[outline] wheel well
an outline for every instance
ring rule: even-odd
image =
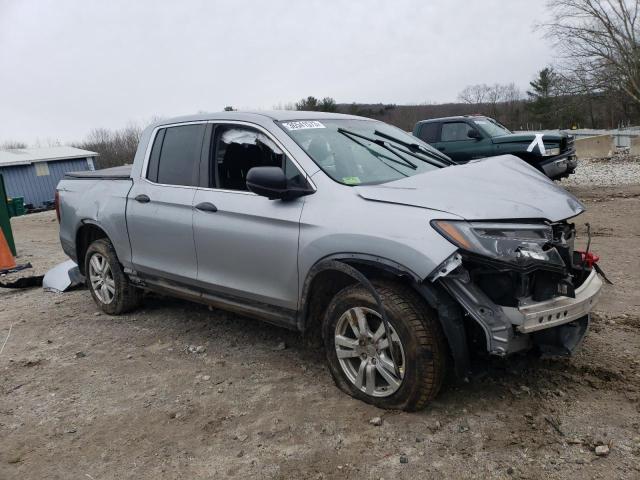
[[[366,261],[360,262],[351,260],[343,262],[356,269],[371,281],[383,278],[408,285],[418,293],[426,304],[436,311],[441,325],[446,338],[448,351],[453,360],[456,373],[459,378],[465,378],[469,372],[470,364],[466,330],[463,320],[463,313],[460,306],[443,290],[435,286],[419,282],[405,272],[396,269]],[[321,340],[321,327],[324,314],[333,296],[348,285],[357,283],[356,279],[336,267],[320,271],[312,278],[306,295],[303,294],[302,317],[302,329],[306,342],[312,345]]]
[[[312,341],[320,338],[321,325],[324,314],[332,298],[340,291],[350,285],[357,283],[356,279],[344,272],[332,269],[321,271],[314,275],[303,299],[303,309],[302,328],[305,338]],[[344,261],[371,280],[386,278],[410,284],[411,278],[399,271],[391,270],[387,267],[368,262]]]
[[[80,271],[84,276],[84,260],[88,247],[96,240],[103,238],[108,238],[108,235],[98,226],[91,224],[84,224],[78,231],[76,235],[76,249],[78,265]]]

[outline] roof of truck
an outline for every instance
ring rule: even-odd
[[[419,124],[444,121],[452,121],[470,119],[486,118],[486,115],[475,114],[473,115],[463,115],[446,117],[442,117],[429,119],[421,120],[417,122]]]
[[[269,118],[275,121],[302,120],[341,119],[366,119],[366,118],[351,115],[327,112],[313,111],[283,110],[271,110],[267,111],[229,111],[209,113],[200,113],[193,115],[184,116],[169,118],[158,121],[153,124],[154,127],[169,124],[185,122],[216,120],[229,120],[248,121],[263,120]]]

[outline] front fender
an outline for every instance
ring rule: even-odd
[[[432,242],[426,239],[413,242],[408,239],[401,241],[395,239],[352,233],[339,233],[318,237],[305,242],[305,237],[301,235],[299,254],[299,276],[300,282],[299,291],[304,293],[304,286],[313,275],[315,266],[326,260],[337,260],[349,263],[368,263],[407,276],[416,282],[420,282],[424,279],[447,258],[456,251],[456,247],[433,231],[434,238]]]

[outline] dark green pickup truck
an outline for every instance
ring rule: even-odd
[[[573,137],[565,134],[513,133],[494,119],[483,116],[457,116],[419,121],[415,126],[413,135],[432,145],[458,163],[465,163],[471,160],[500,155],[511,154],[520,158],[544,173],[553,180],[567,177],[576,170],[577,160]]]

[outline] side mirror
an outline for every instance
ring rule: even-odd
[[[270,167],[265,166],[261,167],[254,167],[249,170],[247,174],[246,181],[247,188],[252,192],[258,195],[267,197],[271,200],[277,199],[288,200],[312,193],[313,189],[307,188],[289,187],[286,176],[282,168],[278,167]]]
[[[478,140],[482,138],[482,137],[479,131],[475,129],[470,129],[469,131],[468,129],[467,135],[469,138]]]

